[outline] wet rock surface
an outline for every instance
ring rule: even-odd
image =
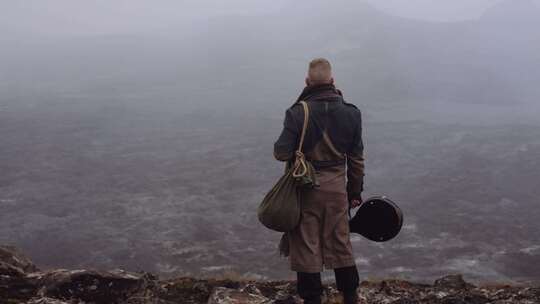
[[[21,252],[16,248],[12,246],[0,246],[0,265],[8,265],[15,268],[19,269],[24,272],[33,272],[38,271],[38,268],[34,265],[30,259],[29,259]]]
[[[78,299],[85,302],[107,303],[112,302],[118,303],[129,298],[132,295],[138,292],[142,286],[144,281],[144,275],[138,274],[132,274],[122,271],[102,272],[83,270],[56,270],[41,274],[34,274],[30,276],[38,279],[40,287],[38,294],[43,296],[60,299]]]
[[[30,272],[38,271],[37,267],[26,257],[14,247],[8,246],[0,246],[0,302],[10,299],[14,302],[27,299],[36,293],[38,285],[36,283],[33,279],[27,277],[27,273]]]
[[[41,271],[27,258],[13,247],[0,246],[0,304],[16,303],[37,304],[72,304],[76,303],[117,304],[170,304],[174,303],[191,304],[201,303],[216,304],[302,304],[302,300],[295,293],[295,281],[255,281],[224,279],[199,279],[186,277],[167,280],[161,280],[150,273],[131,273],[120,270],[105,272],[86,270],[63,270]],[[461,275],[455,274],[438,279],[432,284],[419,284],[400,280],[364,281],[358,290],[361,303],[372,304],[488,304],[540,304],[540,286],[518,286],[504,285],[476,286],[466,282]],[[342,303],[342,299],[334,284],[326,285],[322,303],[334,304]]]

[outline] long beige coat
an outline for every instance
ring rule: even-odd
[[[289,258],[291,270],[301,272],[314,273],[323,271],[323,265],[327,270],[355,265],[349,234],[348,217],[348,205],[346,189],[345,168],[330,168],[317,174],[321,186],[312,190],[304,190],[301,195],[301,204],[302,208],[300,224],[295,230],[289,233]]]

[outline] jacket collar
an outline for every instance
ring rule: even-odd
[[[297,100],[298,101],[312,99],[318,99],[318,97],[330,97],[343,96],[340,90],[336,89],[335,85],[331,84],[320,84],[322,85],[306,86],[300,95]]]

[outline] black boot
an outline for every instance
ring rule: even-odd
[[[321,304],[321,297],[323,290],[320,273],[311,273],[297,272],[297,290],[300,297],[304,300],[304,304]]]
[[[358,298],[357,289],[359,285],[359,277],[356,266],[349,266],[351,267],[338,268],[334,269],[336,280],[337,289],[341,292],[344,298],[344,304],[358,304]]]
[[[359,298],[357,293],[356,290],[354,292],[350,292],[344,293],[343,292],[344,304],[358,304],[358,302]]]
[[[320,297],[310,298],[304,298],[304,304],[321,304],[321,297],[319,296]]]

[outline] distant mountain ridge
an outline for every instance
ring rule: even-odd
[[[6,55],[0,62],[6,66],[6,73],[0,75],[0,82],[12,83],[14,79],[36,79],[49,82],[54,81],[58,86],[85,78],[80,85],[86,86],[107,79],[109,84],[119,80],[130,85],[130,89],[143,89],[145,84],[164,84],[184,92],[197,92],[197,88],[203,87],[208,90],[227,84],[228,91],[224,92],[225,97],[235,99],[235,91],[261,87],[267,91],[258,74],[264,74],[267,81],[286,88],[291,86],[289,79],[283,79],[282,75],[296,75],[301,78],[306,61],[313,57],[329,57],[335,64],[338,81],[350,90],[348,95],[369,102],[392,101],[441,100],[459,103],[492,104],[515,104],[535,102],[540,96],[540,88],[535,84],[540,77],[540,8],[531,0],[503,1],[487,11],[480,19],[453,23],[426,22],[387,15],[362,2],[347,0],[333,1],[293,2],[279,11],[260,16],[217,16],[188,28],[181,27],[152,35],[147,34],[122,37],[86,37],[82,39],[63,38],[52,43],[32,45],[19,44],[5,43]],[[26,86],[20,80],[18,86]]]

